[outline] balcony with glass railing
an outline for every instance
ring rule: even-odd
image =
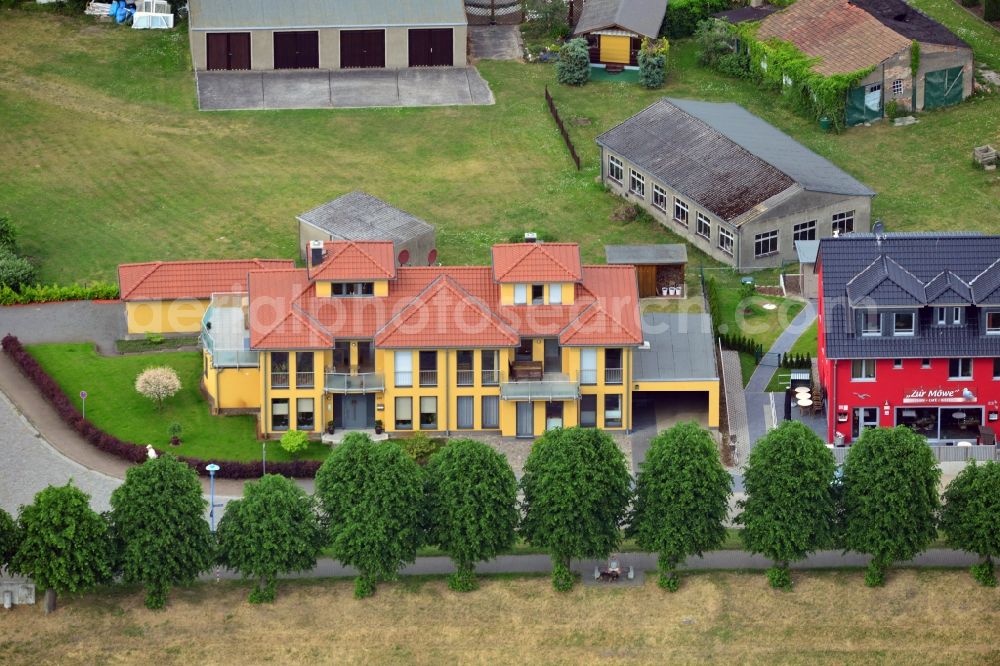
[[[385,389],[384,376],[380,373],[360,373],[356,374],[332,372],[325,372],[324,387],[325,391],[332,393],[368,393],[381,391]]]
[[[245,293],[217,293],[212,295],[212,300],[203,318],[200,336],[201,343],[211,356],[213,368],[250,368],[259,367],[259,352],[249,350],[249,332],[246,327],[244,304]]]
[[[501,390],[501,399],[517,401],[554,400],[577,400],[580,396],[580,383],[570,380],[567,375],[560,373],[544,373],[540,379],[525,379],[502,382],[500,386]]]

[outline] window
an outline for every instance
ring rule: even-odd
[[[674,212],[673,219],[687,228],[688,222],[689,209],[686,203],[675,197],[674,200]]]
[[[896,369],[902,369],[903,367],[903,359],[898,358],[893,360],[893,368]]]
[[[412,411],[412,398],[408,397],[395,397],[395,428],[398,430],[413,430]]]
[[[597,382],[597,350],[592,348],[585,348],[581,350],[581,368],[580,383],[587,385],[595,385]]]
[[[499,396],[484,396],[482,399],[482,429],[495,429],[499,428]]]
[[[421,387],[436,387],[438,384],[438,356],[437,351],[419,351],[419,383]]]
[[[893,334],[896,336],[912,336],[915,332],[915,315],[910,311],[905,313],[895,313],[893,316]]]
[[[877,336],[881,335],[881,315],[877,312],[868,310],[861,313],[861,328],[862,336]]]
[[[457,429],[472,429],[474,426],[474,398],[471,396],[460,396],[456,398]]]
[[[734,235],[726,229],[719,227],[719,236],[718,245],[719,249],[730,256],[733,256],[734,250]]]
[[[993,358],[993,378],[996,380],[1000,379],[1000,358]]]
[[[755,235],[754,247],[755,249],[755,257],[762,257],[778,253],[778,230],[770,231]]]
[[[481,350],[482,375],[481,382],[483,386],[495,386],[499,384],[498,357],[498,350]]]
[[[514,284],[514,305],[522,305],[527,303],[527,285],[521,284]]]
[[[456,378],[458,386],[473,386],[475,377],[474,368],[474,352],[470,350],[458,350],[456,353]]]
[[[832,231],[837,234],[842,234],[852,232],[854,231],[854,224],[855,210],[837,213],[832,216]]]
[[[296,402],[297,409],[296,418],[296,429],[313,431],[315,422],[314,419],[314,398],[298,398]]]
[[[605,350],[605,384],[619,385],[623,382],[622,363],[623,356],[621,348],[611,348]]]
[[[630,169],[630,180],[629,189],[632,193],[644,198],[645,186],[645,181],[643,176],[635,171]]]
[[[271,388],[289,388],[289,352],[273,352],[270,354],[271,360]]]
[[[360,296],[372,296],[374,292],[374,282],[359,282],[357,283],[332,283],[332,294],[335,296],[355,297]]]
[[[523,337],[515,353],[515,361],[531,361],[534,357],[534,343],[533,339]]]
[[[420,399],[420,430],[437,430],[437,398],[433,396],[422,396]]]
[[[665,212],[667,207],[667,196],[664,190],[654,183],[652,187],[653,194],[652,197],[652,202],[653,206]]]
[[[560,401],[551,401],[546,403],[545,420],[546,430],[550,430],[563,427],[563,403]]]
[[[619,394],[609,394],[605,396],[604,428],[615,428],[622,427],[622,396]]]
[[[409,387],[413,386],[413,352],[409,351],[395,351],[394,356],[395,379],[394,382],[396,387]]]
[[[874,381],[876,376],[875,359],[856,359],[852,361],[852,381]]]
[[[272,399],[271,410],[272,426],[272,430],[288,430],[289,426],[289,399]]]
[[[901,97],[903,94],[903,87],[904,83],[902,79],[895,79],[892,83],[892,92],[893,96],[897,97]]]
[[[623,178],[623,169],[622,162],[615,157],[609,155],[608,160],[608,178],[619,184],[622,184]]]
[[[921,368],[924,369],[929,369],[931,366],[931,360],[928,358],[923,358],[921,361]]]
[[[539,284],[535,284],[531,286],[531,305],[540,305],[544,304],[544,285]]]
[[[935,310],[935,323],[940,326],[951,325],[961,325],[963,316],[963,307],[937,307]]]
[[[549,284],[549,303],[553,305],[558,305],[562,304],[562,284]]]
[[[949,360],[949,379],[955,380],[958,379],[971,379],[973,374],[972,358],[954,358]]]
[[[705,215],[700,212],[696,213],[696,234],[709,240],[711,236],[711,222]]]
[[[580,426],[592,428],[596,427],[597,423],[597,396],[592,394],[581,396],[580,417]]]
[[[794,225],[793,230],[793,240],[797,241],[814,240],[816,239],[816,235],[817,223],[815,219],[810,221]]]
[[[996,335],[1000,334],[1000,312],[989,312],[986,316],[986,333],[989,335]]]
[[[299,388],[310,388],[314,387],[314,354],[311,352],[296,352],[296,386]]]

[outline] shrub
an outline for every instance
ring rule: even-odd
[[[638,57],[640,77],[640,82],[644,87],[652,89],[661,87],[665,80],[665,72],[669,47],[669,43],[666,39],[651,41],[644,38]]]
[[[35,280],[35,268],[27,259],[15,255],[6,251],[0,252],[0,284],[15,290],[19,290],[25,285],[29,284]]]
[[[726,23],[717,19],[711,18],[699,22],[694,33],[695,41],[698,47],[698,58],[701,63],[707,65],[716,65],[720,59],[733,54],[732,44],[732,35]]]
[[[992,22],[993,21],[1000,21],[1000,0],[984,0],[984,20]]]
[[[172,367],[166,366],[147,368],[136,377],[135,388],[139,394],[155,402],[158,409],[162,409],[163,401],[177,393],[181,388],[181,383],[176,371]]]
[[[17,227],[6,217],[0,216],[0,253],[5,252],[14,255],[18,255],[17,234]]]
[[[993,574],[993,557],[1000,557],[1000,464],[991,460],[982,465],[972,461],[950,482],[944,493],[945,504],[941,513],[941,529],[945,532],[949,545],[958,550],[976,553],[984,560],[972,568],[973,577],[983,585],[996,586],[996,580]]]
[[[420,465],[424,465],[428,462],[429,458],[443,448],[446,444],[445,440],[431,438],[424,433],[417,432],[408,437],[397,440],[400,447],[405,453]]]
[[[282,435],[280,441],[280,446],[287,452],[294,455],[306,449],[309,443],[307,432],[296,430],[289,430]]]
[[[586,84],[590,78],[590,70],[589,53],[587,43],[584,39],[576,38],[565,43],[560,50],[557,66],[557,81],[563,84],[580,86]]]
[[[668,4],[661,33],[671,38],[687,37],[695,34],[700,24],[713,14],[730,8],[730,0],[671,0]]]
[[[961,0],[961,4],[966,7],[974,7],[979,6],[981,0]]]
[[[50,285],[31,284],[22,285],[19,291],[5,285],[0,285],[0,305],[10,305],[43,302],[54,302],[76,300],[104,300],[117,299],[119,294],[118,287],[112,284],[104,283],[96,283],[92,285],[74,285],[62,286],[54,284]]]

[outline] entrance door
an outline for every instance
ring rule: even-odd
[[[340,34],[340,41],[341,68],[385,68],[385,30],[343,30]]]
[[[250,32],[244,33],[207,33],[207,70],[249,70],[251,66],[250,45]]]
[[[924,100],[924,109],[928,110],[961,103],[963,96],[963,67],[957,67],[925,73]]]
[[[561,349],[557,339],[553,338],[546,338],[544,341],[544,372],[549,373],[562,373]]]
[[[343,401],[343,410],[342,427],[346,430],[357,430],[366,428],[368,425],[368,401],[364,395],[347,395]]]
[[[319,68],[319,49],[318,44],[319,36],[317,31],[297,31],[295,32],[277,32],[273,33],[274,55],[274,69],[294,69]]]
[[[857,439],[865,429],[872,428],[877,428],[879,424],[879,412],[878,408],[854,408],[852,422],[852,439]]]
[[[532,402],[516,402],[516,436],[521,438],[534,436],[534,410]]]
[[[883,114],[882,105],[882,85],[878,83],[865,86],[851,88],[848,93],[848,98],[845,110],[845,119],[849,127],[881,118]]]
[[[409,67],[434,66],[453,66],[453,37],[451,28],[441,28],[437,29],[409,29]]]

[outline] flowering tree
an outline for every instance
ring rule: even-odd
[[[163,401],[177,393],[181,388],[181,383],[176,371],[171,366],[149,367],[137,376],[135,384],[136,391],[143,396],[157,403],[157,409],[162,409]]]

